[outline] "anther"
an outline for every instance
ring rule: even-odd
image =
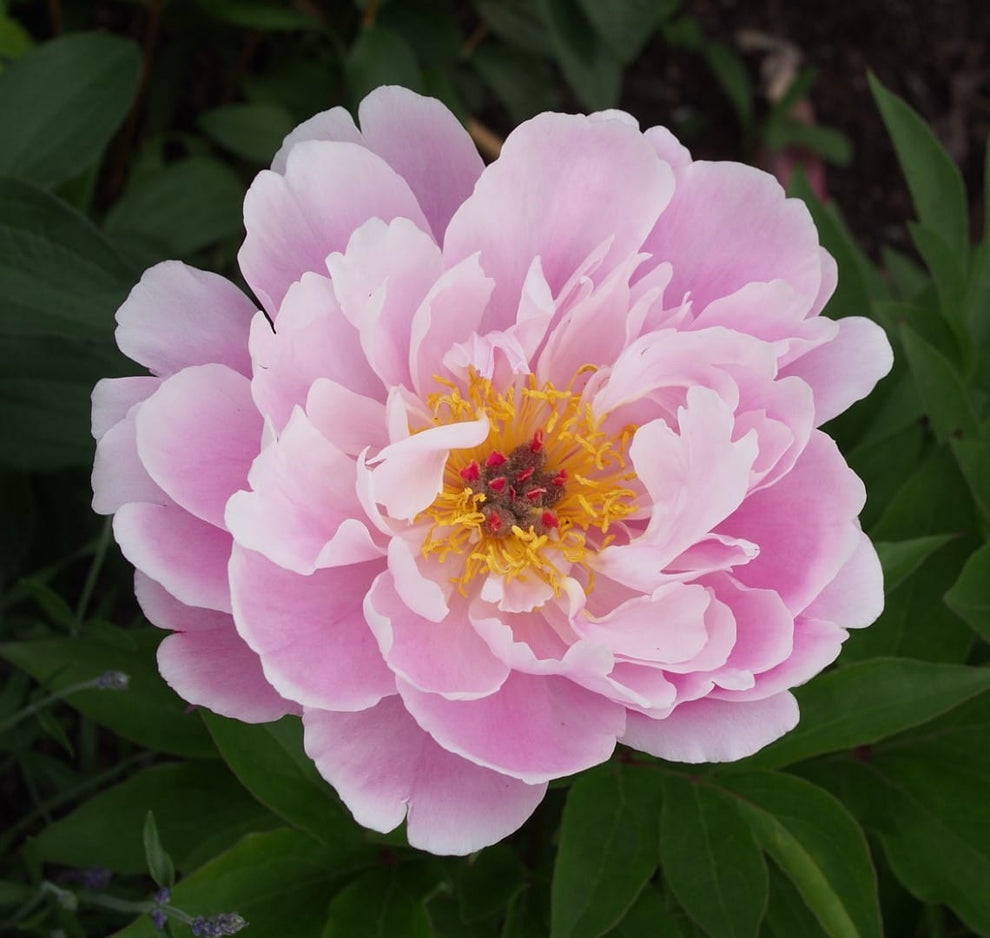
[[[480,480],[480,468],[478,462],[473,460],[461,470],[459,474],[463,480],[469,482]]]
[[[485,465],[489,468],[493,468],[501,465],[507,462],[507,457],[502,453],[496,450],[493,450],[486,459]]]

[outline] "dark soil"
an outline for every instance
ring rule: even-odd
[[[908,243],[904,225],[913,215],[907,190],[866,82],[868,69],[922,114],[963,170],[978,234],[982,225],[984,153],[990,129],[990,7],[978,0],[687,0],[686,11],[698,20],[707,36],[738,49],[741,31],[752,30],[790,42],[819,74],[810,96],[818,123],[841,130],[854,144],[854,160],[846,167],[827,167],[827,194],[837,202],[858,239],[875,256],[884,243],[904,248]],[[659,34],[626,75],[622,106],[638,116],[643,124],[664,123],[676,130],[696,112],[708,118],[682,134],[696,158],[753,158],[754,154],[740,152],[740,128],[729,103],[698,54],[671,47]],[[741,53],[758,88],[760,84],[761,53]]]

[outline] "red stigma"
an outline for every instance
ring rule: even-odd
[[[463,480],[469,482],[480,480],[480,468],[478,462],[473,460],[466,466],[460,470],[459,474]]]
[[[489,487],[496,492],[502,492],[505,488],[507,479],[503,476],[499,476],[489,481]]]
[[[541,521],[546,528],[559,528],[559,522],[557,517],[551,511],[544,511],[541,517]]]
[[[537,500],[545,494],[547,490],[543,487],[535,487],[526,492],[526,497],[533,501]]]
[[[532,442],[530,447],[533,453],[538,453],[542,451],[544,445],[543,440],[543,430],[537,430],[534,434]]]
[[[519,473],[516,478],[518,482],[524,482],[529,480],[533,475],[535,471],[535,467],[532,466],[524,470]]]
[[[488,516],[488,524],[492,533],[497,533],[502,526],[502,521],[499,515],[494,512]]]
[[[558,486],[563,486],[566,481],[568,477],[566,470],[561,469],[558,474],[552,481],[553,485]]]
[[[507,457],[502,453],[496,450],[493,450],[486,459],[485,465],[489,468],[493,468],[501,465],[507,462]]]

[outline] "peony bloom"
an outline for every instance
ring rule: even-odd
[[[299,126],[247,193],[240,270],[263,308],[221,277],[171,261],[149,269],[118,312],[117,344],[151,375],[100,382],[94,393],[95,509],[113,515],[116,540],[136,569],[137,596],[150,621],[171,632],[158,651],[162,675],[187,701],[248,722],[301,713],[307,752],[361,824],[385,832],[406,820],[409,842],[437,853],[466,853],[498,840],[524,823],[552,781],[608,760],[617,742],[673,761],[735,761],[792,729],[799,715],[790,691],[834,660],[849,629],[868,625],[880,612],[883,590],[877,556],[858,524],[864,488],[819,426],[867,393],[892,364],[883,331],[865,319],[820,317],[837,277],[803,203],[788,199],[772,176],[741,164],[696,162],[663,127],[642,131],[626,113],[542,114],[512,132],[498,161],[485,168],[457,120],[439,103],[396,87],[375,90],[360,106],[360,131],[340,107]]]

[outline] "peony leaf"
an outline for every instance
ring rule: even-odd
[[[986,543],[969,557],[958,578],[945,596],[945,603],[961,617],[966,620],[981,637],[990,643],[990,543]]]
[[[606,43],[613,54],[623,65],[627,65],[637,57],[663,19],[669,16],[679,4],[672,0],[603,0],[578,0],[578,4],[596,31]]]
[[[877,895],[876,878],[865,837],[859,825],[837,799],[809,782],[785,774],[760,772],[747,775],[719,777],[720,786],[738,798],[738,806],[748,820],[757,840],[794,884],[829,938],[881,938],[882,932]]]
[[[235,104],[206,111],[199,118],[199,125],[204,132],[221,146],[235,155],[255,163],[267,165],[294,125],[293,118],[286,109],[275,105],[247,104]]]
[[[456,889],[461,920],[466,923],[472,923],[496,914],[509,905],[513,898],[525,887],[524,870],[514,850],[506,844],[497,844],[482,850],[457,867]]]
[[[897,658],[876,658],[847,665],[823,675],[795,691],[801,710],[801,720],[795,730],[749,759],[746,765],[767,769],[782,767],[814,756],[874,743],[909,728],[929,721],[990,688],[990,669]]]
[[[593,938],[604,934],[620,920],[657,867],[660,794],[660,781],[650,772],[610,765],[601,770],[579,777],[570,790],[561,823],[560,845],[553,877],[551,904],[551,938]]]
[[[965,189],[959,169],[941,145],[928,125],[907,103],[884,87],[874,75],[870,74],[869,81],[871,90],[892,141],[920,220],[938,233],[957,256],[964,257],[968,254],[968,234],[969,230]]]
[[[664,777],[660,848],[664,878],[677,900],[713,938],[756,938],[766,906],[768,885],[766,862],[745,820],[740,817],[735,805],[720,792],[686,777],[672,775]]]
[[[147,767],[117,785],[104,789],[69,814],[46,827],[31,840],[32,856],[50,863],[81,867],[100,866],[123,874],[141,874],[147,870],[141,830],[149,810],[153,811],[156,825],[180,872],[188,872],[251,831],[278,826],[278,820],[254,802],[225,768],[213,760],[164,764]]]
[[[883,569],[885,594],[892,592],[913,573],[932,554],[951,540],[953,536],[943,534],[910,539],[894,542],[874,542]]]
[[[47,42],[27,53],[0,73],[0,158],[0,172],[49,187],[80,175],[99,157],[127,114],[136,93],[141,59],[137,46],[127,39],[96,33],[76,33]]]
[[[609,934],[619,938],[688,938],[687,932],[682,929],[678,921],[666,908],[662,894],[655,888],[649,885],[641,891],[636,901],[613,932]]]
[[[506,108],[514,121],[521,122],[533,116],[540,111],[558,106],[558,96],[552,84],[552,65],[544,58],[532,55],[496,40],[486,42],[471,56],[471,63],[481,78],[492,90]]]
[[[303,750],[301,722],[290,715],[270,724],[247,724],[202,710],[201,716],[222,756],[239,780],[256,799],[294,826],[330,845],[347,844],[354,849],[364,843],[361,831],[353,822],[331,786],[322,779]]]
[[[172,859],[162,844],[153,811],[149,809],[146,814],[143,830],[143,840],[146,864],[152,878],[159,887],[170,888],[174,885],[175,877],[175,867]],[[119,819],[115,818],[114,822],[119,824]]]
[[[130,679],[126,690],[111,692],[95,689],[78,692],[66,698],[66,703],[127,739],[160,751],[191,757],[208,757],[215,754],[208,736],[194,716],[186,712],[186,704],[161,680],[155,661],[155,651],[162,633],[154,629],[118,630],[108,626],[98,635],[0,644],[0,656],[26,671],[52,691],[75,683],[92,679],[110,670],[125,672]]]
[[[350,97],[356,106],[361,99],[375,88],[385,84],[399,84],[416,91],[421,91],[423,87],[422,71],[413,51],[405,39],[393,31],[377,25],[363,29],[352,47],[346,63],[346,68]]]
[[[254,935],[276,935],[280,938],[311,938],[318,933],[326,915],[327,898],[340,883],[335,852],[298,831],[279,829],[250,835],[179,882],[172,891],[172,904],[192,915],[210,918],[220,913],[237,913],[245,919]],[[148,915],[142,917],[115,934],[112,938],[161,938]]]
[[[954,252],[940,233],[925,224],[909,223],[908,227],[913,241],[931,274],[936,287],[939,311],[951,328],[955,344],[959,350],[959,360],[965,372],[970,373],[975,362],[973,344],[960,311],[962,307],[967,285],[965,270],[965,254],[961,257]]]
[[[374,870],[365,874],[342,890],[330,904],[322,938],[417,938],[431,938],[433,933],[420,891],[405,873],[406,869],[394,867]]]
[[[776,867],[770,869],[770,889],[766,915],[761,938],[828,938],[820,925],[806,905],[794,886]]]

